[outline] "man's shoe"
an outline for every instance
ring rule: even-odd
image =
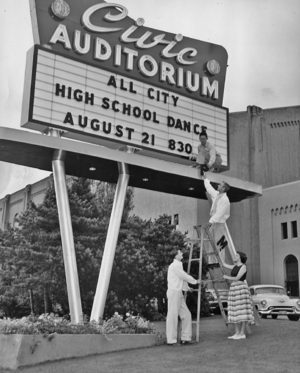
[[[180,344],[176,342],[177,343],[167,343],[168,346],[175,347],[179,347],[180,345]]]
[[[197,343],[195,340],[188,341],[184,340],[181,340],[181,345],[189,345]]]

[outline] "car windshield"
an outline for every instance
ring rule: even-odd
[[[275,287],[264,287],[262,288],[256,288],[255,291],[256,294],[275,293],[276,294],[285,294],[284,289]]]

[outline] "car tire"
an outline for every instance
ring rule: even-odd
[[[272,319],[277,319],[279,317],[277,316],[279,315],[275,314],[270,316],[272,316]]]
[[[300,317],[299,315],[287,315],[289,320],[292,321],[298,321]]]
[[[221,312],[220,307],[217,307],[214,312],[214,314],[221,315]]]
[[[267,315],[261,314],[260,313],[260,317],[264,319],[268,318],[267,317]]]

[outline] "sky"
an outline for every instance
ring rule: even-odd
[[[264,109],[271,108],[300,105],[300,0],[294,0],[154,0],[117,0],[112,2],[124,5],[129,11],[128,15],[133,19],[144,18],[145,26],[156,29],[173,33],[223,46],[228,52],[228,64],[223,105],[231,112],[245,111],[249,105],[255,105]],[[33,46],[33,41],[29,5],[29,0],[0,1],[0,43],[1,47],[0,70],[0,105],[1,119],[0,126],[20,129],[20,123],[26,56],[27,51]],[[0,199],[16,191],[49,175],[41,171],[0,162]],[[71,7],[74,0],[66,0]]]

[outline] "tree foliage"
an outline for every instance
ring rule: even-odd
[[[30,202],[27,209],[19,218],[19,228],[13,229],[8,225],[6,230],[0,233],[0,285],[1,307],[9,317],[21,314],[51,312],[52,310],[64,314],[69,312],[63,253],[54,186],[52,181],[47,189],[43,203],[39,207]],[[153,220],[144,220],[132,214],[134,189],[128,187],[108,295],[105,311],[105,316],[109,317],[116,311],[124,314],[128,312],[138,313],[149,318],[158,317],[158,312],[166,313],[167,270],[178,249],[188,252],[184,242],[185,235],[170,224],[170,216],[163,215]],[[89,315],[92,307],[113,203],[116,186],[102,182],[94,182],[81,178],[73,178],[68,190],[80,288],[83,312]]]

